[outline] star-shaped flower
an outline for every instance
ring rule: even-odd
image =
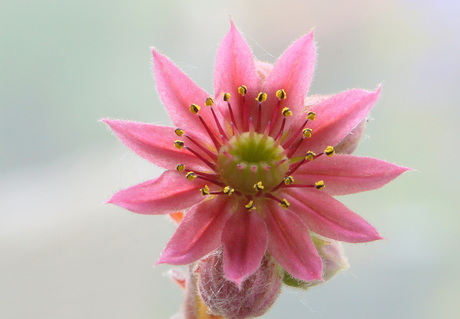
[[[323,273],[322,260],[311,239],[310,232],[336,240],[355,243],[372,241],[382,238],[371,225],[333,197],[379,188],[404,172],[406,168],[377,159],[336,153],[334,145],[348,152],[355,147],[363,121],[378,98],[381,89],[371,92],[358,89],[351,90],[327,97],[306,98],[312,77],[315,61],[315,50],[313,34],[309,33],[296,41],[287,49],[273,66],[255,60],[248,45],[233,24],[218,49],[214,81],[215,93],[213,97],[200,88],[171,61],[156,50],[152,49],[154,70],[158,91],[175,127],[162,126],[135,122],[104,119],[121,140],[137,154],[166,170],[160,177],[117,192],[108,202],[141,214],[165,214],[185,210],[185,216],[157,262],[179,265],[192,263],[222,246],[224,255],[224,273],[227,278],[239,284],[258,269],[267,251],[292,277],[305,281],[319,280]]]

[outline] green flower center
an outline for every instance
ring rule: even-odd
[[[248,195],[252,195],[258,193],[259,191],[268,192],[284,180],[285,175],[289,168],[289,162],[287,157],[283,154],[284,150],[272,137],[257,133],[251,132],[246,132],[239,135],[233,136],[226,145],[222,146],[219,152],[217,162],[222,181],[243,194]]]

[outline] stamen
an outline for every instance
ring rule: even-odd
[[[246,86],[244,85],[240,85],[242,86],[238,87],[238,92],[241,96],[245,96],[248,92],[248,90]]]
[[[284,129],[286,121],[286,117],[291,116],[293,115],[292,111],[288,108],[286,107],[285,106],[281,112],[284,117],[279,131],[275,139],[276,140],[277,140],[282,137],[283,133],[284,133]]]
[[[328,146],[324,151],[324,152],[328,157],[332,157],[335,153],[335,151],[333,147],[332,146]]]
[[[280,100],[286,99],[287,97],[287,95],[284,89],[281,89],[277,91],[275,95],[276,95],[276,97]]]
[[[251,200],[245,205],[245,208],[249,211],[256,209],[255,205],[254,207],[254,202],[255,201]]]
[[[292,111],[288,108],[286,107],[285,106],[281,112],[284,117],[291,116],[293,115]]]
[[[195,173],[193,171],[191,171],[189,172],[184,176],[189,180],[192,181],[197,177]]]
[[[201,108],[201,107],[195,104],[191,104],[190,106],[190,110],[193,114],[197,114]]]
[[[323,180],[321,180],[315,183],[315,188],[317,189],[321,189],[325,187],[325,184]]]
[[[185,170],[186,166],[183,164],[179,164],[176,166],[176,170],[180,172],[183,172]]]
[[[254,184],[253,188],[257,191],[260,191],[264,189],[264,187],[262,183],[262,181],[257,182],[259,183]]]
[[[279,202],[280,206],[284,207],[282,208],[287,208],[291,205],[290,204],[286,199],[284,199]]]
[[[293,184],[295,180],[294,179],[292,176],[288,176],[284,178],[284,184],[287,185]]]
[[[184,146],[185,145],[183,141],[179,140],[177,140],[174,142],[174,146],[178,149],[182,149]]]
[[[176,128],[175,130],[175,134],[180,137],[181,136],[185,133],[184,130],[180,129],[181,128]]]
[[[209,185],[205,185],[204,187],[200,189],[200,193],[201,192],[203,196],[208,195],[210,194],[210,190],[208,186]]]
[[[309,161],[312,161],[315,157],[316,155],[317,154],[311,151],[308,151],[306,154],[305,159]]]
[[[230,196],[234,193],[234,189],[229,186],[225,186],[223,189],[223,193],[229,196]]]
[[[248,112],[247,108],[246,97],[245,97],[248,92],[248,88],[244,85],[241,85],[237,90],[238,92],[241,96],[242,101],[241,106],[242,110],[243,124],[242,130],[245,131],[249,130],[248,129]]]
[[[212,107],[214,103],[213,99],[211,97],[207,97],[209,98],[206,98],[205,103],[206,106]]]
[[[260,103],[262,103],[267,100],[267,94],[262,92],[259,92],[258,97],[257,95],[256,100]]]
[[[229,93],[222,93],[223,97],[223,100],[228,103],[227,104],[231,119],[231,120],[234,124],[236,129],[236,123],[235,119],[231,105],[229,101],[231,97],[231,94]],[[235,129],[234,130],[235,132]]]
[[[312,129],[309,128],[305,128],[302,132],[303,136],[306,138],[311,138],[312,134]]]
[[[257,127],[256,131],[259,132],[260,132],[261,128],[262,110],[262,103],[267,100],[267,94],[262,92],[260,92],[256,98],[256,101],[258,101],[258,114]]]
[[[314,121],[316,118],[316,113],[311,111],[310,110],[307,114],[307,119],[312,120]]]

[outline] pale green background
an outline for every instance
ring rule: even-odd
[[[170,57],[204,88],[212,92],[213,63],[217,46],[229,26],[229,17],[233,18],[260,59],[273,62],[294,39],[315,28],[319,56],[312,93],[333,93],[355,87],[372,89],[383,82],[383,94],[375,109],[358,154],[381,158],[416,169],[381,190],[340,198],[348,205],[375,225],[386,239],[375,243],[345,246],[352,268],[325,285],[303,292],[286,289],[266,318],[418,318],[457,318],[460,312],[459,239],[459,147],[460,69],[459,64],[460,4],[455,0],[347,1],[262,1],[176,1],[2,0],[0,7],[0,318],[168,318],[178,310],[183,294],[165,275],[168,265],[151,268],[175,227],[163,217],[138,215],[101,203],[117,190],[157,176],[161,170],[138,158],[125,147],[97,120],[106,117],[170,124],[156,93],[151,73],[149,47],[154,46]]]

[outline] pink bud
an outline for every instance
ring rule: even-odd
[[[198,274],[198,292],[212,314],[222,316],[231,319],[241,319],[261,316],[269,309],[276,299],[280,291],[282,279],[277,265],[268,254],[263,258],[260,268],[253,274],[243,281],[240,288],[233,282],[226,279],[223,270],[223,255],[221,249],[214,254],[207,257],[199,262],[197,270]]]

